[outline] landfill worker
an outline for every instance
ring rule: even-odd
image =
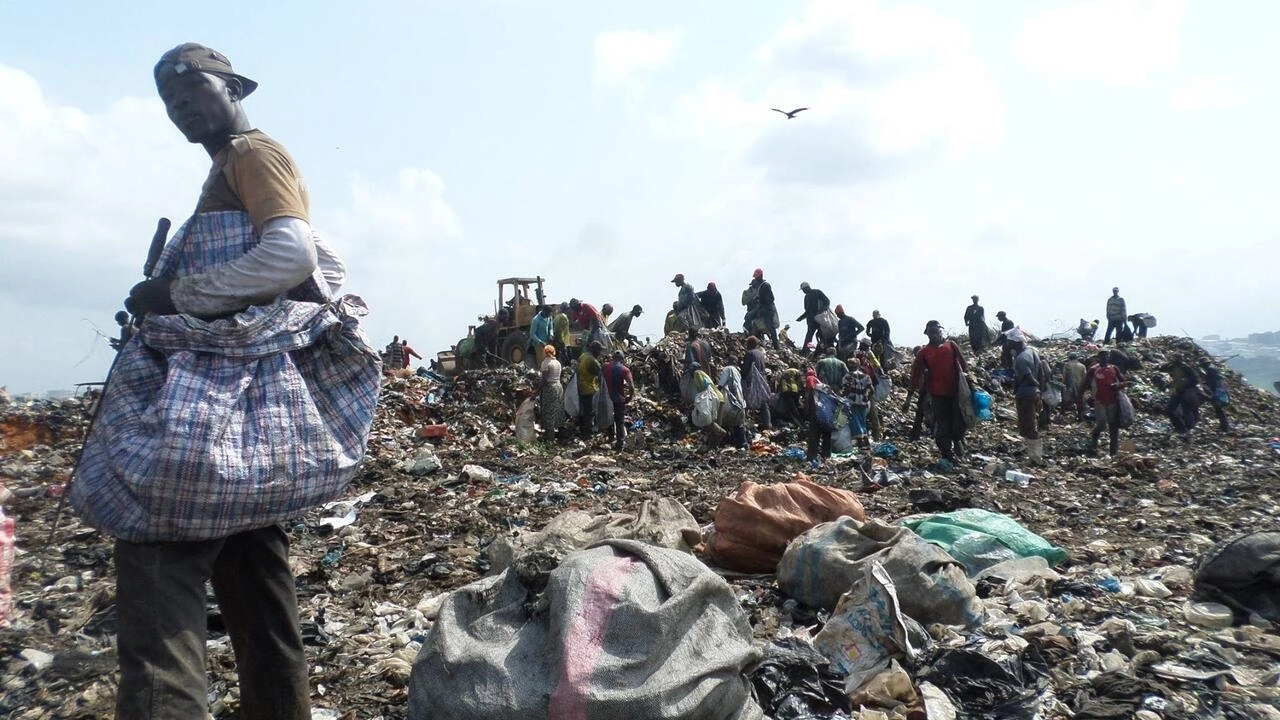
[[[706,320],[707,327],[715,328],[725,326],[725,310],[723,298],[713,282],[708,282],[706,289],[695,293],[698,303]]]
[[[592,342],[599,342],[603,348],[609,340],[604,319],[600,312],[592,304],[580,301],[576,298],[572,298],[569,302],[569,319],[583,329],[585,338],[583,344],[588,344]]]
[[[797,368],[788,367],[779,374],[777,382],[778,397],[777,414],[788,421],[800,425],[805,424],[806,414],[802,408],[801,399],[804,388],[804,372]]]
[[[743,291],[741,301],[746,308],[744,319],[744,331],[762,337],[769,337],[775,350],[780,349],[779,325],[775,296],[770,284],[764,279],[762,268],[756,268],[748,287]]]
[[[838,319],[837,338],[837,345],[839,349],[839,356],[843,358],[851,357],[857,351],[858,336],[865,330],[864,326],[851,316],[847,315],[842,305],[838,303],[835,308],[835,313]]]
[[[1072,353],[1064,364],[1062,375],[1064,388],[1062,402],[1060,406],[1060,412],[1073,412],[1077,422],[1082,421],[1084,417],[1081,396],[1085,388],[1086,367],[1077,354]]]
[[[824,352],[823,358],[816,363],[815,370],[818,378],[835,392],[839,391],[843,386],[844,379],[848,371],[848,367],[844,361],[840,360],[837,356],[836,348],[828,347]]]
[[[634,383],[631,371],[626,365],[622,350],[613,351],[612,359],[603,369],[605,383],[613,408],[613,439],[615,451],[622,452],[627,432],[625,418],[628,403],[634,395]]]
[[[1128,332],[1126,325],[1127,312],[1124,298],[1120,296],[1118,287],[1113,287],[1111,296],[1106,303],[1106,315],[1107,325],[1102,343],[1105,344],[1111,340],[1114,331],[1116,334],[1116,344],[1120,343],[1122,335]]]
[[[746,339],[746,349],[741,365],[741,375],[744,386],[744,395],[748,400],[748,409],[758,412],[760,429],[768,430],[772,428],[772,420],[770,406],[770,390],[768,386],[766,359],[757,337],[753,335]],[[755,399],[754,403],[749,401]]]
[[[311,226],[308,194],[298,167],[283,145],[250,124],[242,103],[258,84],[235,71],[225,55],[191,42],[162,54],[153,76],[169,119],[190,143],[202,145],[213,162],[193,214],[159,261],[155,276],[133,287],[125,306],[142,320],[139,340],[122,350],[70,490],[72,503],[90,525],[115,538],[115,618],[119,667],[115,718],[205,719],[210,696],[206,673],[208,620],[206,584],[210,582],[236,658],[240,718],[292,720],[311,719],[308,671],[289,556],[289,536],[280,524],[298,518],[306,507],[340,497],[365,449],[378,391],[377,355],[359,332],[352,299],[334,300],[346,275],[342,261]],[[221,413],[220,401],[238,391],[234,412]],[[289,319],[263,309],[278,305],[290,311]],[[166,418],[180,418],[181,428],[168,427]],[[251,453],[240,446],[241,439],[255,442]],[[144,408],[147,418],[129,419]]]
[[[127,311],[121,310],[116,313],[114,318],[119,327],[119,333],[118,338],[113,338],[109,339],[109,345],[119,353],[132,337],[137,332]]]
[[[1205,384],[1209,400],[1220,423],[1219,428],[1221,433],[1229,433],[1231,428],[1225,408],[1230,404],[1229,392],[1221,371],[1214,362],[1207,358],[1202,360],[1200,366],[1205,378]]]
[[[831,455],[831,432],[821,426],[817,419],[818,403],[816,397],[821,382],[814,367],[808,366],[805,371],[804,382],[808,429],[808,438],[806,460],[816,465]],[[838,392],[838,388],[831,391]]]
[[[713,364],[714,359],[712,346],[708,341],[700,337],[700,331],[696,329],[690,329],[687,333],[687,342],[683,359],[684,367],[681,380],[682,399],[686,405],[691,405],[698,389],[693,380],[693,375],[697,369],[701,369],[710,377],[715,371]]]
[[[571,344],[569,309],[568,303],[560,303],[555,309],[552,316],[552,344],[556,347],[559,360],[563,363],[573,362],[570,348]]]
[[[803,320],[806,324],[806,333],[804,341],[804,345],[807,349],[819,330],[818,316],[830,308],[830,300],[822,291],[811,287],[808,282],[801,282],[800,289],[804,296],[803,303],[803,312],[796,318],[796,322]]]
[[[942,458],[954,462],[964,454],[964,438],[966,431],[959,403],[970,398],[959,398],[959,374],[967,371],[967,366],[958,345],[944,337],[942,327],[935,319],[926,324],[924,333],[929,341],[917,354],[911,368],[911,389],[916,392],[927,392],[930,396],[933,420],[933,433],[936,445]]]
[[[1028,462],[1033,465],[1044,465],[1042,442],[1039,436],[1038,418],[1042,401],[1042,394],[1046,387],[1048,373],[1043,370],[1043,361],[1038,351],[1027,343],[1023,332],[1016,328],[1008,334],[1009,346],[1014,356],[1014,392],[1019,434],[1025,440]]]
[[[579,401],[579,434],[584,439],[589,439],[595,432],[595,417],[594,396],[599,391],[602,367],[598,359],[604,349],[599,341],[591,341],[586,350],[582,353],[577,365],[577,378]]]
[[[677,298],[672,307],[678,327],[685,330],[701,328],[704,324],[702,320],[701,309],[697,304],[697,297],[691,284],[687,283],[682,273],[677,273],[670,282],[677,286],[678,292]]]
[[[534,354],[535,366],[540,368],[545,356],[544,348],[552,344],[553,336],[553,327],[552,310],[549,305],[543,304],[538,307],[537,312],[531,320],[529,332],[529,341]]]
[[[624,311],[608,325],[608,329],[613,335],[616,341],[629,347],[634,347],[640,344],[637,337],[630,333],[631,325],[634,319],[642,315],[644,309],[637,303],[630,311]]]
[[[1098,441],[1102,432],[1107,432],[1109,436],[1109,454],[1116,455],[1119,447],[1119,408],[1118,403],[1119,393],[1125,385],[1124,373],[1112,363],[1110,353],[1106,350],[1098,352],[1096,365],[1089,369],[1079,394],[1078,402],[1083,404],[1083,394],[1086,387],[1093,391],[1095,420],[1089,443],[1089,453],[1095,453],[1098,448]]]
[[[874,396],[873,380],[858,359],[854,358],[849,361],[849,371],[845,377],[841,389],[841,394],[851,401],[850,426],[852,438],[862,451],[865,458],[869,459],[872,451],[869,435],[868,418]]]
[[[1079,335],[1081,340],[1085,342],[1092,342],[1095,336],[1099,324],[1097,318],[1091,321],[1081,318],[1077,327],[1076,331]]]
[[[789,337],[790,323],[784,325],[777,333],[779,342],[783,346],[794,349],[796,347]],[[778,349],[776,345],[774,349]]]
[[[539,421],[547,440],[562,439],[566,421],[566,415],[564,407],[564,387],[562,383],[562,365],[557,356],[557,349],[549,344],[543,347],[543,360],[540,365],[539,408]]]
[[[408,345],[407,339],[403,339],[401,343],[402,369],[408,369],[411,364],[411,358],[423,359],[421,355],[416,352],[412,347]]]
[[[986,324],[984,308],[979,303],[979,295],[971,296],[972,304],[966,308],[964,315],[964,321],[967,328],[972,349],[975,354],[980,354],[986,349],[989,339],[989,329]]]
[[[997,318],[1000,322],[1000,333],[996,344],[1001,348],[1000,363],[1001,368],[1008,371],[1012,371],[1014,364],[1014,355],[1010,346],[1010,342],[1008,338],[1009,333],[1015,329],[1016,325],[1007,315],[1005,311],[1002,310],[997,312]]]
[[[1171,397],[1165,409],[1173,427],[1185,442],[1190,442],[1190,433],[1199,421],[1199,406],[1201,402],[1201,392],[1199,388],[1199,378],[1195,370],[1181,354],[1175,354],[1171,360],[1159,369],[1168,372],[1172,380]]]
[[[876,383],[880,382],[885,373],[877,358],[871,350],[870,339],[864,338],[860,341],[858,351],[854,354],[854,359],[873,383],[873,390]],[[879,443],[884,437],[883,427],[880,409],[880,401],[876,399],[873,393],[867,416],[872,439]]]
[[[1149,328],[1147,321],[1148,314],[1144,313],[1136,313],[1128,316],[1128,320],[1131,326],[1134,336],[1139,339],[1144,339],[1147,337]]]
[[[896,365],[896,354],[890,336],[891,329],[889,323],[881,315],[880,310],[873,310],[872,319],[868,321],[865,328],[872,345],[872,350],[884,369],[892,370]]]
[[[384,372],[389,374],[394,370],[399,370],[403,368],[405,364],[404,359],[404,349],[401,343],[398,334],[393,339],[386,347],[383,354],[384,368]]]

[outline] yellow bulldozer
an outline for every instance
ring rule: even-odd
[[[541,304],[547,304],[544,288],[545,279],[539,276],[532,278],[514,277],[497,280],[497,296],[493,314],[479,317],[480,325],[469,327],[467,336],[461,340],[449,351],[437,353],[438,368],[446,373],[461,369],[471,369],[503,363],[533,365],[534,355],[529,350],[529,331],[531,322]],[[571,333],[570,345],[575,348],[579,341],[576,333]]]

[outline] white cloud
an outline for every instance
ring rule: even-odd
[[[1030,67],[1049,76],[1098,76],[1115,83],[1129,85],[1143,82],[1155,72],[1173,67],[1177,57],[1185,12],[1182,0],[1094,0],[1089,2],[1077,2],[1044,11],[1027,22],[1014,45],[1015,54]]]
[[[1238,77],[1222,75],[1201,75],[1191,78],[1176,89],[1171,98],[1171,104],[1176,108],[1184,110],[1214,110],[1237,109],[1258,98],[1263,93],[1259,85]]]
[[[641,75],[661,68],[668,64],[681,39],[681,32],[674,30],[652,32],[639,30],[600,32],[594,39],[595,82],[598,86],[607,89],[630,85]]]

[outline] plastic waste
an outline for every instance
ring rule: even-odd
[[[1189,602],[1184,605],[1184,614],[1187,620],[1196,625],[1212,629],[1222,629],[1231,627],[1234,621],[1234,614],[1230,607],[1217,603],[1207,602]]]
[[[515,416],[515,434],[517,442],[523,444],[532,444],[536,439],[536,427],[535,423],[536,407],[533,398],[528,398],[523,401],[517,410]]]
[[[1004,476],[1006,481],[1015,483],[1020,487],[1027,487],[1030,481],[1034,476],[1030,474],[1011,469],[1006,471]]]
[[[992,399],[990,394],[983,390],[979,389],[973,392],[973,400],[975,412],[979,420],[991,420],[993,417],[992,408]]]
[[[843,679],[831,666],[829,662],[807,642],[794,636],[772,642],[764,647],[764,658],[748,674],[758,702],[765,713],[777,720],[802,720],[806,718],[846,718],[851,706],[849,697],[845,694]]]

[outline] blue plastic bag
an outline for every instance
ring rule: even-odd
[[[991,409],[992,401],[991,396],[985,390],[978,389],[973,392],[973,400],[975,412],[979,420],[990,420],[994,417]]]

